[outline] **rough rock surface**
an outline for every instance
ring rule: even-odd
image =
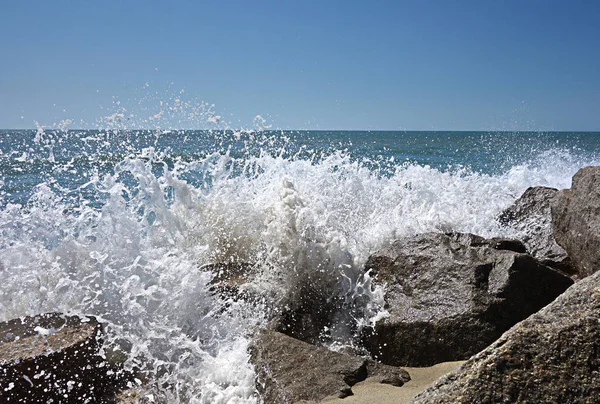
[[[312,268],[308,270],[290,271],[285,277],[284,293],[270,292],[266,295],[264,289],[256,288],[251,281],[265,269],[259,265],[243,262],[220,262],[200,266],[201,271],[210,272],[212,279],[208,284],[210,292],[223,300],[222,310],[228,308],[232,302],[239,301],[250,304],[260,304],[268,310],[266,314],[270,321],[272,329],[309,343],[317,345],[333,341],[337,337],[355,333],[357,329],[355,318],[360,316],[364,304],[351,299],[347,294],[341,293],[346,280],[340,273],[316,270]]]
[[[337,275],[333,276],[315,271],[308,271],[292,275],[288,282],[292,285],[287,291],[286,295],[278,300],[276,304],[272,304],[270,314],[272,328],[277,331],[312,344],[317,344],[330,341],[331,333],[337,331],[337,327],[344,327],[343,334],[347,334],[346,330],[355,326],[355,322],[350,313],[348,307],[344,307],[344,297],[339,294],[341,276]],[[243,301],[247,303],[264,303],[268,298],[259,291],[247,287],[257,269],[255,265],[243,262],[223,262],[204,265],[199,270],[209,272],[214,276],[209,283],[209,290],[215,295],[219,296],[224,302],[223,308],[227,308],[232,301]],[[340,320],[341,315],[348,313],[347,321]]]
[[[573,283],[571,279],[540,263],[529,255],[518,251],[525,251],[520,241],[493,239],[488,240],[471,234],[451,234],[429,233],[397,240],[389,247],[370,257],[366,265],[379,281],[387,284],[385,299],[389,317],[379,321],[372,332],[364,336],[363,343],[376,358],[389,365],[404,366],[429,366],[436,363],[466,359],[485,348],[512,326],[551,302]]]
[[[552,303],[537,313],[512,328],[492,345],[465,363],[455,372],[441,379],[414,399],[413,403],[434,404],[453,403],[597,403],[600,396],[600,273],[596,273],[574,285]]]
[[[289,293],[281,304],[282,308],[273,321],[276,330],[290,336],[312,344],[317,344],[327,341],[329,334],[337,327],[351,326],[344,323],[335,323],[335,317],[339,314],[348,313],[347,308],[343,307],[344,302],[342,297],[338,294],[339,287],[336,281],[317,273],[308,275],[296,281],[294,286],[290,288]]]
[[[325,348],[312,345],[275,331],[265,330],[256,337],[250,349],[251,359],[257,374],[257,388],[265,403],[277,403],[318,402],[329,396],[345,397],[353,394],[351,386],[370,377],[377,377],[381,382],[400,386],[410,378],[407,372],[402,369],[379,364],[367,359],[330,351]]]
[[[139,386],[125,389],[117,394],[114,399],[109,402],[111,404],[167,404],[165,400],[157,397],[151,389],[143,385]]]
[[[240,288],[249,280],[254,268],[253,264],[242,262],[223,262],[204,265],[199,269],[202,271],[208,271],[212,273],[213,277],[209,284],[210,288],[209,290],[225,299],[242,300],[246,300],[251,297],[247,291]]]
[[[561,190],[553,201],[551,209],[554,234],[556,240],[567,252],[582,277],[593,274],[600,269],[600,167],[585,167],[578,171],[573,178],[571,190]]]
[[[551,213],[551,203],[559,191],[553,188],[539,186],[528,188],[516,202],[502,212],[498,218],[501,224],[514,229],[522,235],[522,239],[529,253],[544,264],[557,269],[569,275],[573,275],[575,271],[565,250],[559,246],[554,238]]]
[[[32,317],[27,317],[0,323],[0,402],[53,402],[99,402],[115,391],[123,381],[120,375],[105,362],[98,352],[101,345],[101,325],[93,318],[83,318],[67,316],[56,313],[50,313]]]

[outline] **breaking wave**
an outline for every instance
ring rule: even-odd
[[[154,394],[169,401],[208,403],[252,403],[260,401],[254,389],[254,372],[246,352],[252,334],[276,315],[302,279],[328,280],[345,303],[340,322],[354,321],[361,328],[384,316],[381,288],[372,286],[362,267],[369,255],[401,236],[425,232],[470,232],[485,236],[507,234],[494,218],[529,186],[569,187],[572,175],[582,166],[600,163],[593,154],[562,148],[547,148],[517,161],[504,149],[503,164],[488,172],[474,168],[476,161],[437,160],[434,152],[428,165],[400,150],[370,150],[361,141],[334,142],[323,134],[299,133],[211,131],[197,132],[123,131],[55,132],[41,130],[2,135],[0,166],[0,320],[51,311],[94,315],[106,322],[108,350],[128,352],[127,367],[142,369],[154,383]],[[259,299],[239,299],[214,292],[215,263],[251,264],[252,269],[240,287]],[[352,344],[352,330],[342,327],[328,339],[331,343]],[[440,150],[454,150],[453,142],[447,142]],[[498,158],[495,153],[478,155],[479,163],[491,154]],[[337,134],[341,139],[357,135]]]

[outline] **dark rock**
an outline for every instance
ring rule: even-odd
[[[578,171],[573,178],[571,190],[561,190],[554,200],[551,208],[554,233],[556,240],[567,252],[582,277],[593,274],[600,269],[600,167],[585,167]]]
[[[83,317],[66,316],[56,313],[51,313],[32,317],[27,317],[0,323],[0,402],[60,402],[106,402],[107,398],[125,383],[125,374],[109,365],[99,354],[99,350],[102,345],[102,326],[92,317]]]
[[[511,251],[519,253],[526,253],[527,249],[523,242],[519,240],[500,238],[493,238],[489,239],[486,239],[482,245],[487,245],[492,248],[498,250],[502,250]]]
[[[218,284],[222,282],[225,282],[231,285],[240,285],[246,283],[250,274],[252,273],[254,267],[252,264],[244,262],[220,262],[222,263],[206,264],[199,269],[212,272],[213,278],[210,284]]]
[[[515,203],[503,211],[498,218],[500,223],[517,231],[522,235],[524,243],[529,253],[544,264],[559,270],[569,275],[574,275],[575,271],[566,252],[555,240],[552,224],[551,209],[551,203],[558,193],[557,189],[546,187],[529,187]]]
[[[516,222],[520,222],[528,219],[533,216],[543,217],[543,224],[549,223],[550,206],[550,202],[556,195],[558,190],[554,188],[538,186],[528,188],[515,203],[503,211],[499,216],[499,221],[503,224],[512,224]]]
[[[340,295],[340,284],[342,277],[338,274],[333,275],[314,270],[288,274],[286,294],[275,299],[276,304],[269,300],[272,296],[266,296],[262,293],[246,286],[259,269],[254,265],[243,262],[226,262],[203,265],[199,270],[212,272],[213,277],[209,284],[209,290],[224,300],[223,310],[227,308],[232,301],[243,301],[249,304],[270,301],[271,310],[268,314],[273,329],[306,342],[317,344],[331,341],[331,334],[338,332],[345,335],[352,334],[346,330],[356,326],[349,308],[344,306],[346,302],[344,296]],[[346,322],[339,319],[345,313],[349,314]],[[343,331],[337,330],[341,327],[345,327]]]
[[[387,364],[400,366],[429,366],[437,363],[466,359],[485,348],[512,326],[551,302],[573,283],[571,279],[540,263],[527,254],[514,252],[519,244],[497,239],[489,240],[470,234],[447,234],[429,233],[396,241],[389,247],[370,257],[366,265],[379,281],[387,284],[385,299],[389,317],[377,322],[373,330],[363,336],[363,344],[376,358]],[[509,245],[509,250],[497,249]]]
[[[236,301],[241,299],[245,300],[251,297],[246,290],[242,290],[242,286],[247,283],[254,269],[254,265],[244,262],[224,262],[204,265],[199,269],[202,271],[208,271],[212,273],[213,277],[209,283],[210,291],[220,296],[225,299],[232,299]]]
[[[398,387],[403,386],[405,382],[410,381],[410,376],[404,369],[394,366],[387,365],[368,359],[367,361],[367,377],[372,380],[376,380],[380,383],[385,384],[389,384]]]
[[[574,285],[552,303],[537,313],[513,327],[492,345],[466,362],[456,371],[441,379],[414,399],[413,403],[425,403],[430,404],[453,403],[597,403],[600,396],[600,273],[596,273]]]
[[[114,403],[115,404],[166,404],[166,401],[161,399],[157,397],[156,393],[150,388],[143,385],[139,385],[134,387],[128,388],[118,393],[115,398]]]
[[[329,340],[332,328],[345,324],[335,324],[334,320],[337,314],[344,312],[344,299],[339,293],[340,286],[328,276],[322,276],[318,273],[305,273],[302,278],[296,280],[285,298],[280,304],[282,308],[272,322],[276,330],[290,336],[312,344],[318,344]]]
[[[275,331],[267,330],[260,333],[255,339],[250,349],[251,359],[257,374],[257,388],[265,403],[279,403],[318,402],[329,396],[345,397],[353,394],[351,386],[371,376],[380,378],[384,382],[396,385],[401,385],[410,379],[407,372],[401,369],[377,364],[370,360],[330,351],[325,348],[312,345]]]

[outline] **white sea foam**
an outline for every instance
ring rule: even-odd
[[[581,161],[566,152],[549,152],[496,176],[477,173],[464,169],[444,171],[413,164],[398,165],[392,175],[382,175],[341,151],[324,157],[286,158],[284,153],[256,153],[233,158],[226,149],[189,162],[177,161],[170,169],[160,151],[150,148],[120,161],[110,175],[93,174],[81,189],[92,189],[104,199],[100,208],[88,200],[75,207],[68,205],[60,188],[41,184],[26,206],[8,204],[0,213],[0,320],[51,311],[96,315],[107,323],[108,343],[130,351],[129,365],[151,369],[159,387],[156,395],[172,402],[227,403],[253,403],[259,401],[254,391],[254,371],[248,360],[247,349],[252,332],[263,325],[280,300],[290,293],[296,280],[316,273],[337,280],[338,294],[363,305],[357,322],[364,325],[382,316],[382,290],[373,287],[368,276],[362,276],[362,268],[369,255],[401,236],[427,232],[470,232],[486,236],[507,234],[496,222],[496,215],[513,201],[530,185],[544,185],[565,188],[578,168],[596,161]],[[259,269],[246,287],[266,296],[261,303],[227,302],[208,291],[212,273],[198,269],[205,264],[231,261],[257,263]],[[205,186],[194,186],[184,179],[188,174],[203,179]],[[252,133],[238,132],[235,137],[251,140]]]

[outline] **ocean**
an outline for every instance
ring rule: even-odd
[[[600,133],[303,131],[275,131],[39,130],[0,130],[0,321],[47,312],[94,315],[106,323],[106,347],[127,352],[127,367],[144,368],[154,385],[154,394],[170,402],[219,403],[260,403],[254,387],[254,373],[247,350],[253,332],[265,326],[302,279],[326,279],[345,303],[339,324],[356,323],[351,329],[340,326],[322,342],[334,350],[355,343],[355,331],[385,316],[382,285],[374,285],[362,268],[368,256],[400,237],[425,232],[470,232],[484,236],[520,236],[498,224],[496,216],[531,186],[570,187],[572,175],[583,166],[600,164]],[[221,297],[210,285],[214,275],[209,264],[225,262],[250,263],[255,268],[242,287],[260,298],[247,301]]]

